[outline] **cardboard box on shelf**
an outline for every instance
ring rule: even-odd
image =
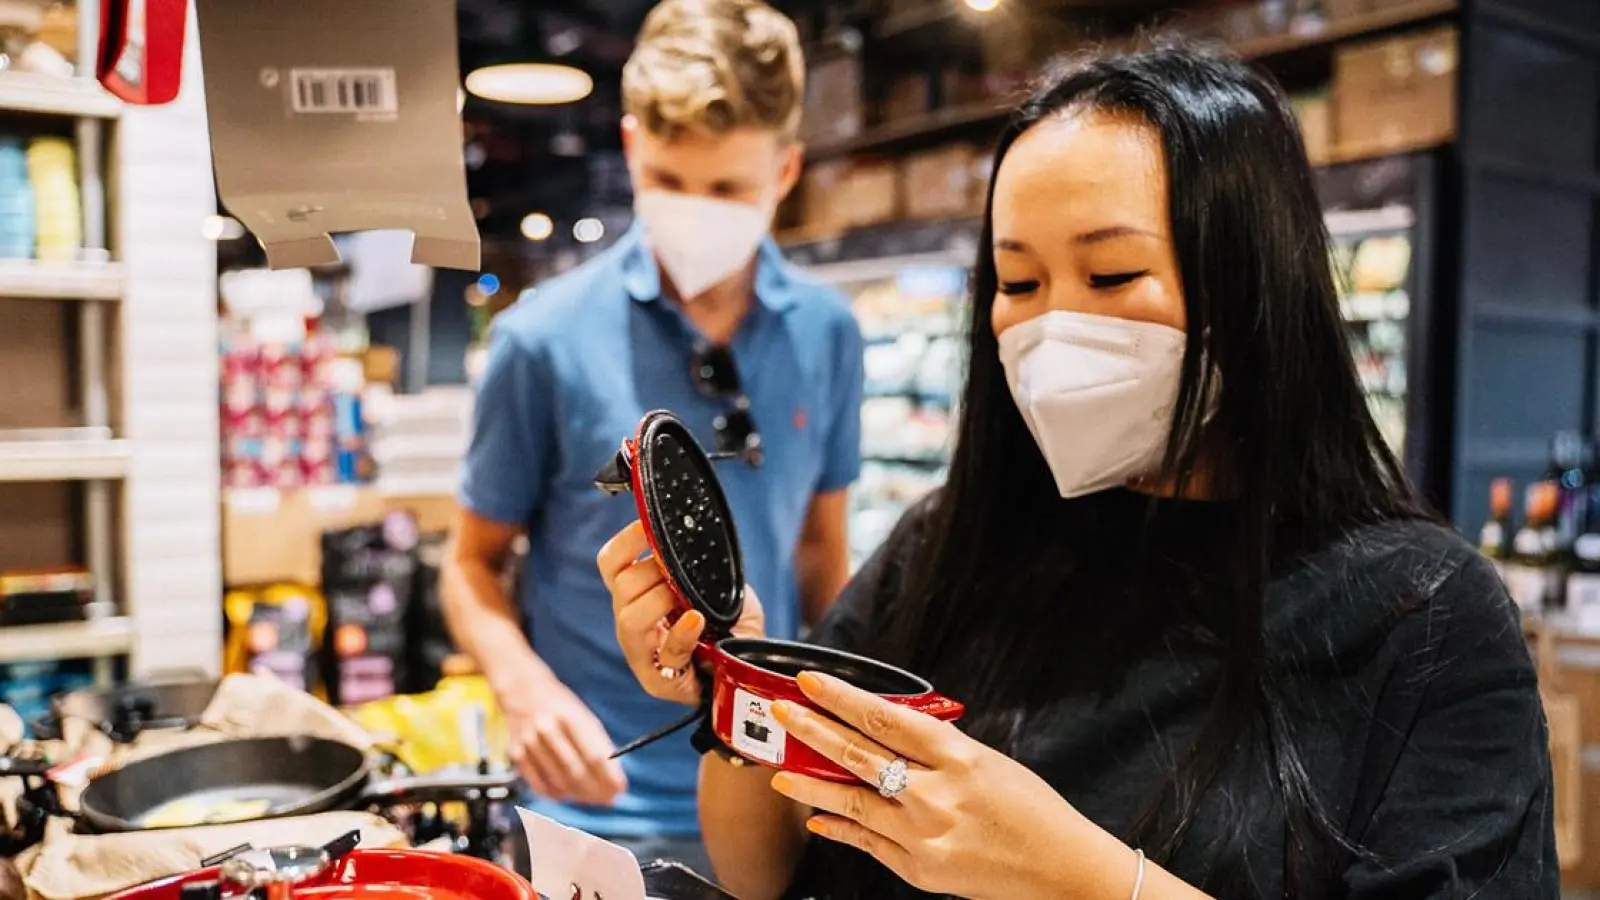
[[[808,73],[800,138],[807,142],[823,142],[849,139],[859,134],[864,126],[861,60],[854,56],[839,56],[816,63]]]
[[[852,227],[861,227],[891,221],[898,218],[901,210],[898,166],[892,160],[856,161],[852,168],[846,187],[838,199],[844,204],[847,219]]]
[[[900,75],[893,81],[880,109],[880,117],[885,123],[912,117],[928,112],[932,107],[933,86],[926,73],[915,72]]]
[[[832,160],[807,166],[799,191],[799,226],[805,229],[824,231],[835,228],[842,230],[849,227],[838,199],[848,177],[851,163],[847,160]]]
[[[319,582],[321,566],[320,538],[323,532],[381,521],[387,511],[404,509],[415,512],[420,533],[448,530],[458,509],[452,498],[443,496],[411,497],[387,496],[370,487],[334,486],[286,490],[266,489],[240,489],[223,491],[223,580],[229,587],[292,581],[313,586]]]
[[[197,9],[199,38],[206,50],[203,71],[214,167],[222,203],[261,241],[271,268],[296,268],[339,262],[330,233],[402,228],[414,232],[413,263],[476,271],[480,262],[479,236],[468,200],[457,98],[459,71],[454,0],[392,0],[377,17],[365,5],[298,0],[200,0]]]
[[[1332,161],[1337,142],[1334,128],[1332,104],[1325,94],[1317,94],[1293,98],[1294,110],[1301,130],[1308,158],[1314,166]]]
[[[840,231],[894,220],[900,215],[899,176],[896,165],[892,161],[839,160],[822,163],[809,167],[802,185],[802,228],[814,232]]]
[[[380,384],[397,385],[400,379],[400,352],[395,348],[382,345],[373,345],[366,350],[362,358],[362,362],[365,380],[369,384]]]
[[[1340,155],[1361,156],[1401,152],[1445,143],[1455,136],[1457,83],[1459,60],[1457,29],[1449,26],[1341,48],[1336,52],[1333,90],[1334,130]]]
[[[907,217],[914,219],[938,219],[971,215],[981,208],[985,181],[980,175],[980,152],[973,145],[961,143],[919,153],[907,158],[903,170],[903,190]]]

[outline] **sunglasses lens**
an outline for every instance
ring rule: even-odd
[[[746,410],[735,410],[717,418],[714,424],[719,452],[748,455],[759,450],[760,440],[752,416]]]
[[[740,379],[730,353],[725,348],[717,348],[703,352],[694,361],[694,373],[696,385],[702,393],[712,397],[726,396],[740,393],[742,389]]]

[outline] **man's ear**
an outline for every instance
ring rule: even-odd
[[[778,181],[778,192],[777,201],[781,204],[795,188],[803,172],[804,164],[804,145],[797,140],[787,143],[780,151],[781,157]]]
[[[625,159],[631,162],[632,153],[639,125],[637,120],[632,114],[623,116],[620,123],[620,132]]]

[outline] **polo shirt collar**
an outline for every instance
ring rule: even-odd
[[[653,302],[661,296],[661,282],[659,268],[647,245],[642,224],[636,221],[619,241],[622,277],[629,296],[636,301],[644,303]],[[787,263],[774,239],[769,235],[759,246],[756,256],[755,292],[758,302],[769,310],[781,312],[793,306],[798,298],[787,270]]]

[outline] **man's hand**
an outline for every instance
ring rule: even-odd
[[[597,806],[610,805],[627,787],[620,761],[607,759],[615,749],[605,729],[589,708],[570,690],[541,665],[536,662],[514,678],[500,677],[496,695],[508,725],[511,761],[535,793],[554,800]]]

